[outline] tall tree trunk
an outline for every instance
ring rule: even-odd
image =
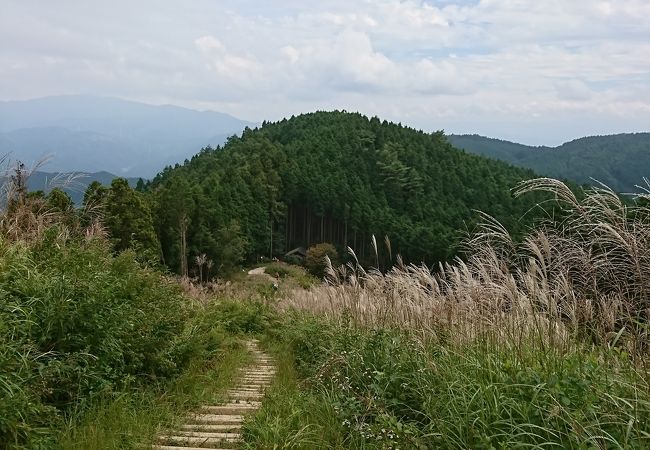
[[[323,242],[325,241],[325,233],[324,235],[325,227],[325,221],[324,223],[325,217],[323,216],[321,216],[320,229],[320,241]]]
[[[273,257],[273,218],[271,215],[270,220],[270,254],[269,258],[272,259]]]
[[[307,229],[306,238],[307,246],[308,248],[311,244],[311,212],[308,207],[305,214],[306,216],[306,231]]]
[[[284,251],[285,255],[289,250],[290,242],[290,237],[291,215],[291,206],[288,206],[287,210],[287,214],[285,220],[285,246]]]
[[[180,218],[179,222],[180,236],[180,264],[181,276],[186,277],[188,276],[187,246],[187,240],[186,236],[187,232],[188,219],[186,213],[183,213]]]

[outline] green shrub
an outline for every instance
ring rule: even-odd
[[[297,285],[304,289],[308,289],[319,281],[302,267],[301,267],[280,262],[274,262],[265,266],[266,273],[272,276],[278,275],[282,279],[291,279],[295,281]]]
[[[304,262],[303,258],[300,257],[295,255],[288,255],[290,256],[286,256],[282,259],[288,264],[298,266],[302,266]]]
[[[42,240],[32,245],[17,243],[0,242],[0,396],[0,446],[37,448],[49,439],[48,428],[55,427],[69,411],[82,409],[96,395],[145,384],[178,375],[196,348],[191,341],[197,337],[186,331],[186,324],[191,313],[178,287],[155,272],[138,265],[134,252],[126,251],[113,258],[109,243],[102,240],[72,241],[64,239],[57,228],[47,231]]]
[[[202,313],[200,317],[200,324],[204,329],[209,330],[217,326],[232,334],[251,333],[261,333],[272,327],[276,320],[273,311],[267,306],[260,302],[222,301],[215,304]]]
[[[272,276],[276,275],[281,278],[285,278],[288,276],[293,276],[297,270],[291,268],[284,264],[278,263],[272,263],[265,266],[265,272]]]
[[[328,256],[334,266],[338,265],[338,253],[335,247],[329,243],[321,243],[308,248],[305,260],[305,268],[313,275],[322,279],[325,275],[326,264],[325,257]]]

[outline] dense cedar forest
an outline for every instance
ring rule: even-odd
[[[511,189],[520,181],[535,176],[532,172],[479,156],[467,154],[452,147],[442,132],[429,134],[396,124],[348,112],[316,112],[273,123],[265,123],[257,130],[246,129],[241,136],[232,136],[222,148],[206,148],[181,166],[168,167],[143,189],[151,195],[155,227],[160,239],[164,263],[174,270],[185,274],[197,256],[204,254],[215,263],[215,271],[226,270],[243,258],[251,259],[261,256],[280,256],[294,247],[330,241],[340,249],[351,246],[362,260],[374,260],[374,251],[369,247],[373,234],[384,247],[384,236],[390,237],[392,255],[400,254],[408,261],[435,263],[452,257],[464,232],[472,228],[477,218],[476,209],[492,214],[517,235],[531,220],[535,198],[512,198]]]
[[[650,133],[631,133],[605,136],[594,136],[577,139],[563,144],[557,147],[533,147],[506,141],[474,135],[450,135],[449,140],[455,146],[477,154],[501,160],[520,167],[531,169],[540,174],[556,178],[566,179],[580,183],[595,184],[593,179],[603,183],[616,191],[627,193],[640,191],[636,186],[645,184],[643,178],[648,176],[647,169],[650,165]]]

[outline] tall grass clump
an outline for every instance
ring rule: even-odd
[[[553,194],[555,207],[547,220],[543,220],[519,242],[515,242],[504,228],[493,218],[486,216],[483,226],[464,243],[464,258],[440,265],[432,270],[428,266],[402,263],[399,257],[393,268],[385,273],[375,269],[367,271],[357,263],[329,270],[329,284],[288,298],[283,303],[288,307],[306,309],[336,317],[344,313],[356,323],[373,326],[395,326],[435,335],[442,333],[457,339],[494,338],[501,343],[514,343],[525,336],[534,336],[541,346],[573,345],[577,338],[624,349],[632,355],[642,355],[648,344],[648,316],[650,312],[650,220],[649,194],[641,194],[632,207],[607,188],[591,189],[580,202],[571,190],[561,182],[550,179],[538,179],[521,183],[514,192],[517,196],[533,191],[546,191]]]
[[[177,283],[154,269],[131,250],[115,253],[99,220],[85,221],[87,211],[56,207],[51,198],[27,193],[24,167],[19,165],[5,189],[7,197],[0,219],[0,448],[25,449],[54,448],[58,433],[100,403],[107,404],[127,393],[160,385],[179,376],[199,357],[206,360],[220,348],[226,329],[208,322],[208,307],[200,307],[186,299]]]
[[[118,391],[129,386],[144,385],[179,374],[192,352],[184,327],[189,313],[177,288],[152,271],[141,267],[129,251],[113,257],[104,240],[74,241],[62,239],[59,230],[55,228],[44,234],[44,239],[34,245],[0,240],[0,290],[2,297],[0,316],[0,442],[30,448],[38,448],[33,439],[60,420],[67,411],[80,408],[95,395]]]
[[[518,242],[495,220],[484,215],[484,225],[466,241],[464,258],[431,269],[422,265],[406,265],[398,259],[391,271],[367,270],[355,263],[329,271],[329,283],[294,295],[280,302],[291,317],[277,337],[291,343],[298,365],[309,384],[337,406],[341,422],[349,428],[348,441],[353,448],[502,448],[527,447],[580,448],[647,448],[650,444],[650,392],[647,363],[650,274],[650,211],[647,194],[639,195],[635,202],[624,201],[607,187],[591,189],[578,197],[559,180],[537,179],[522,183],[514,190],[517,196],[540,190],[551,194],[549,214]]]

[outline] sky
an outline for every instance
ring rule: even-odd
[[[360,112],[430,131],[443,129],[448,133],[474,133],[536,145],[555,145],[581,136],[650,130],[650,0],[482,0],[478,1],[320,0],[185,0],[0,0],[0,100],[17,100],[64,94],[85,94],[113,96],[156,104],[167,104],[220,111],[251,121],[276,120],[303,112],[338,109]]]

